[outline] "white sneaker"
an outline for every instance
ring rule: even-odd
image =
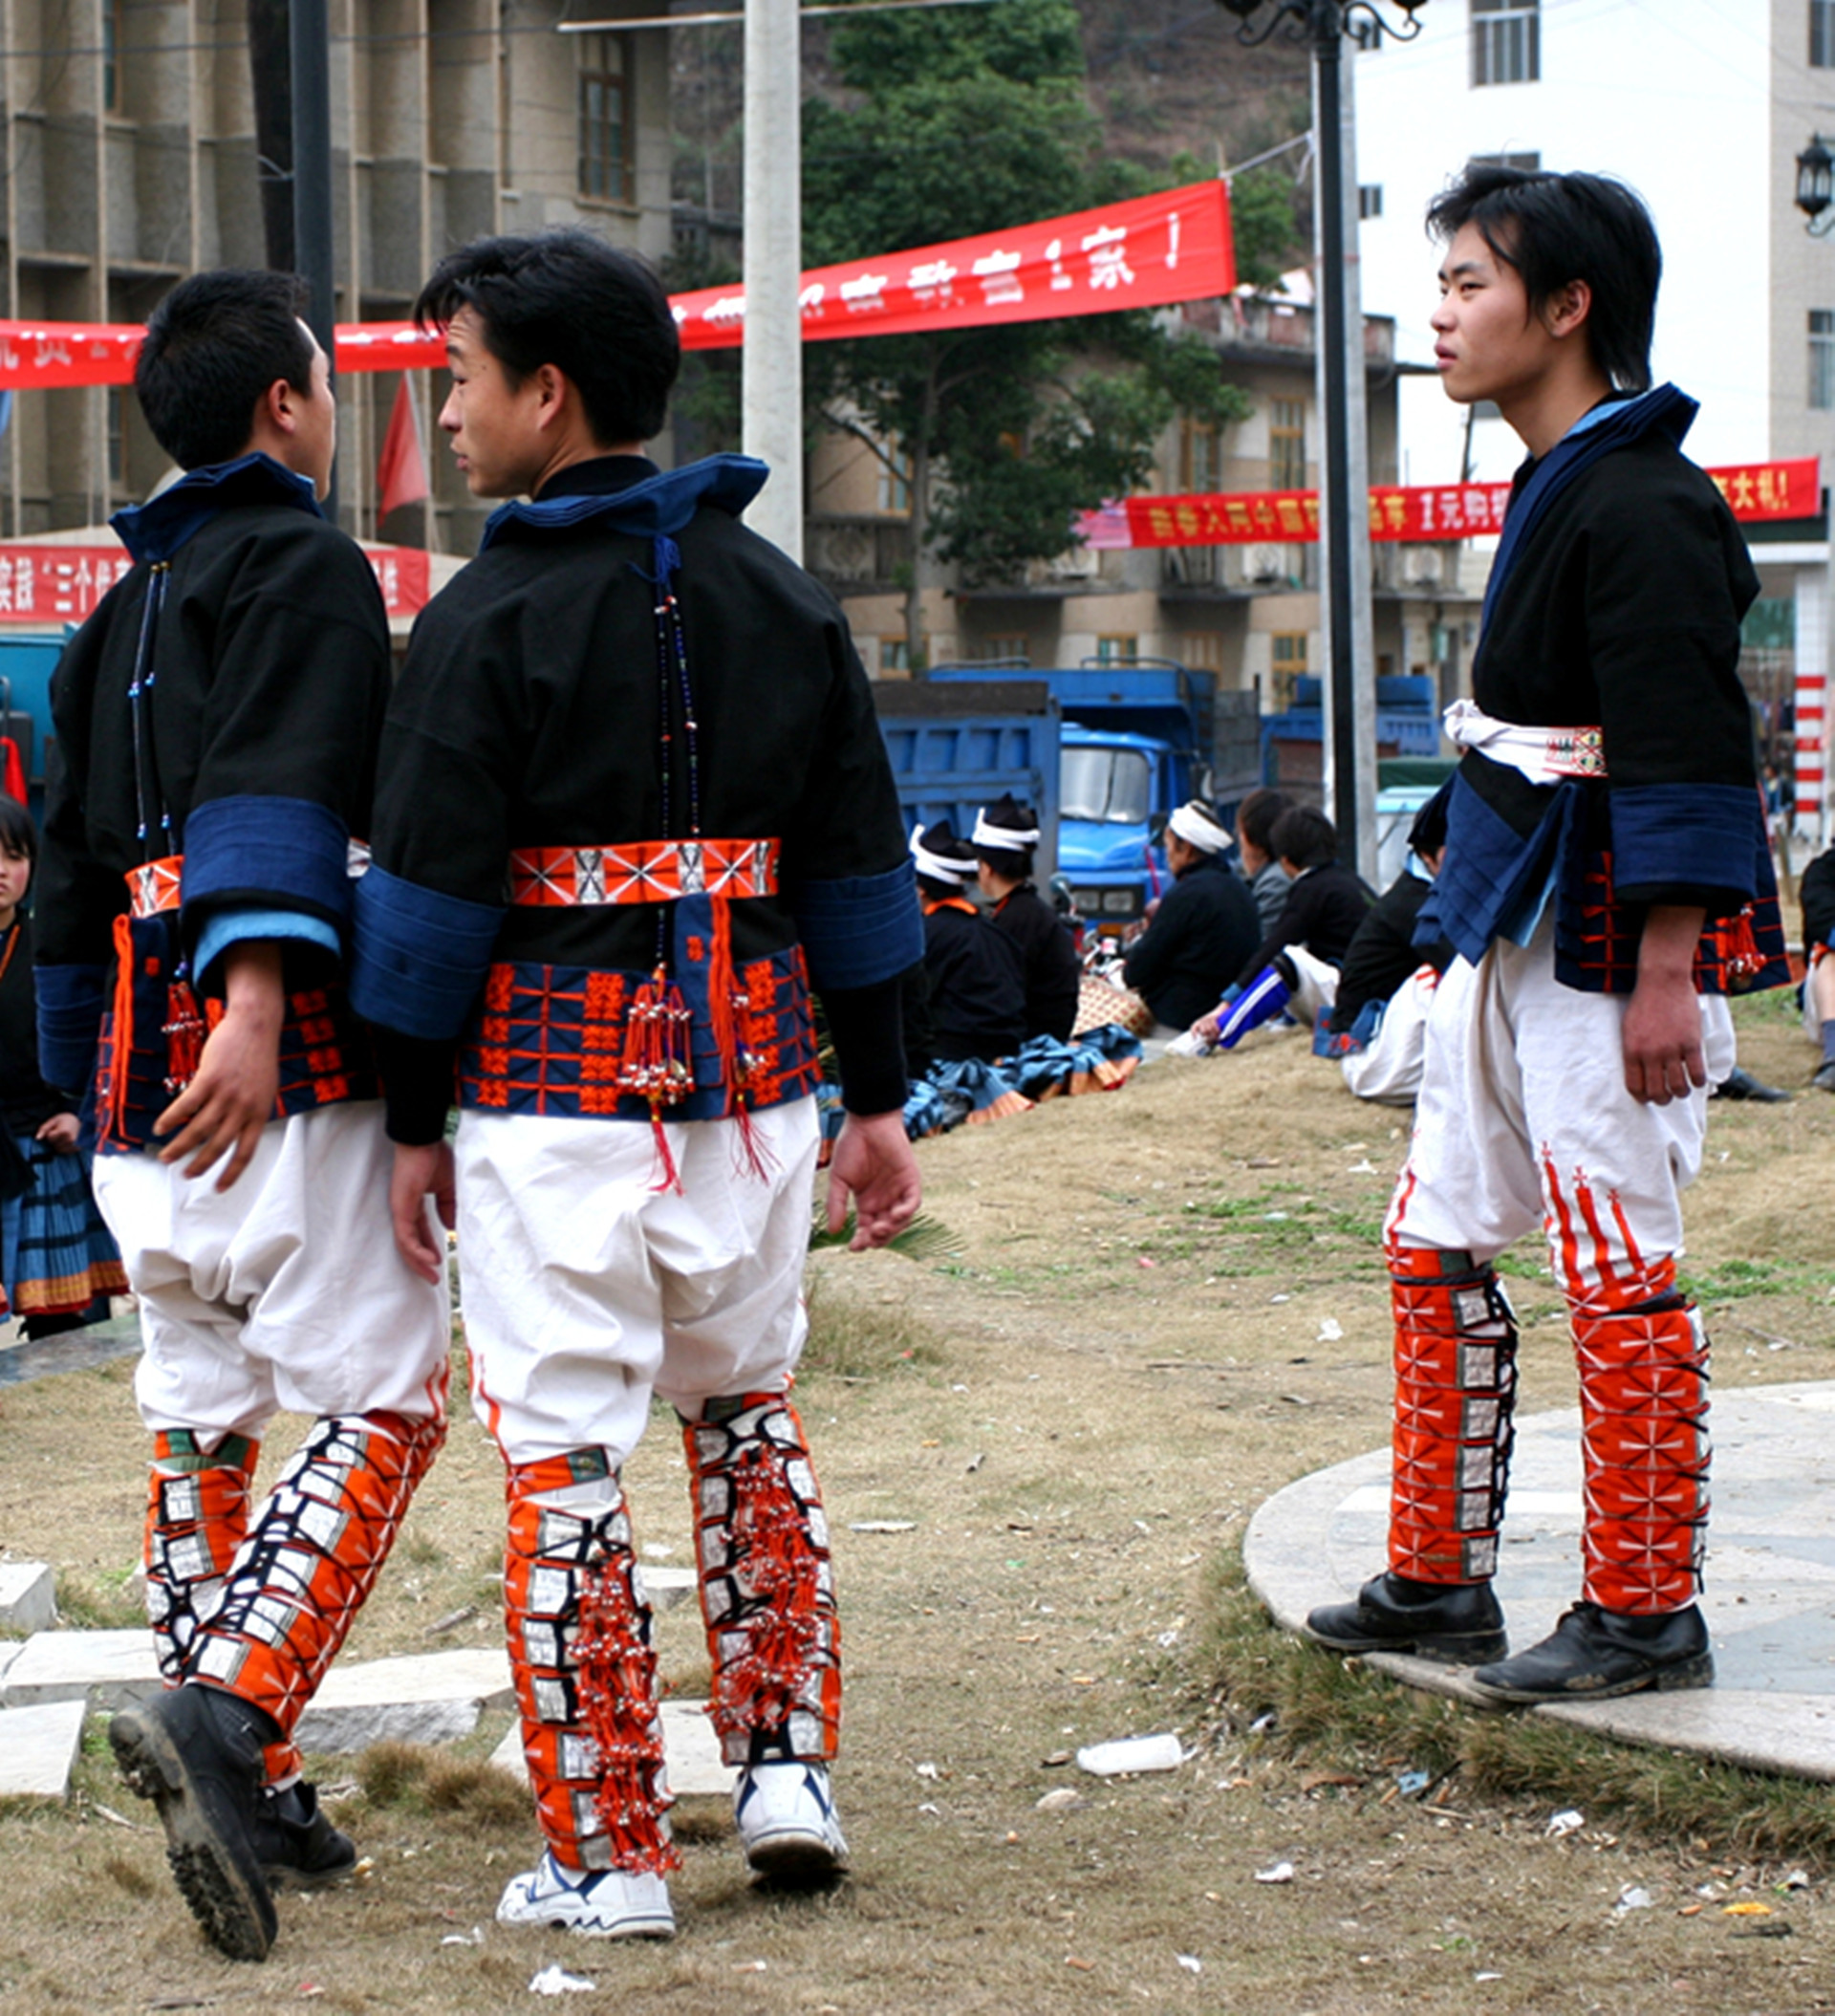
[[[735,1823],[748,1862],[755,1871],[778,1880],[809,1883],[838,1872],[847,1863],[848,1848],[835,1815],[828,1770],[820,1766],[792,1761],[752,1765],[740,1770],[734,1791]]]
[[[660,1875],[616,1871],[586,1872],[567,1869],[547,1853],[537,1869],[510,1879],[499,1903],[495,1917],[501,1923],[561,1927],[592,1937],[670,1939],[677,1930],[665,1880]]]

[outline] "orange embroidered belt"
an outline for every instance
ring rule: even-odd
[[[736,839],[702,838],[633,842],[602,847],[548,847],[512,850],[509,858],[510,902],[518,907],[594,906],[658,902],[699,894],[733,899],[776,895],[779,839]]]
[[[183,856],[172,856],[149,862],[126,872],[125,878],[130,893],[131,915],[137,919],[179,909],[181,905]]]

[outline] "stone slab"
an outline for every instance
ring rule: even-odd
[[[86,1702],[94,1708],[112,1711],[158,1695],[162,1686],[151,1633],[144,1629],[114,1631],[46,1631],[26,1640],[0,1679],[0,1708],[18,1708],[56,1702]]]
[[[0,1562],[0,1626],[33,1633],[51,1630],[56,1623],[55,1572],[47,1564],[25,1562]]]
[[[298,1723],[295,1737],[302,1750],[341,1755],[385,1740],[428,1744],[452,1743],[471,1733],[485,1710],[511,1706],[514,1698],[507,1658],[501,1649],[464,1649],[335,1666]]]
[[[710,1797],[730,1801],[735,1772],[722,1759],[719,1742],[702,1701],[669,1701],[662,1704],[665,1761],[670,1788],[679,1800]],[[492,1754],[490,1762],[527,1782],[520,1725],[512,1726]]]
[[[80,1747],[87,1704],[80,1698],[0,1711],[0,1797],[61,1799],[68,1797],[70,1775]]]
[[[644,1591],[653,1610],[659,1612],[675,1609],[696,1595],[698,1591],[698,1576],[695,1569],[657,1566],[639,1563]]]
[[[1716,1389],[1711,1422],[1716,1450],[1703,1610],[1716,1652],[1716,1682],[1713,1688],[1543,1707],[1530,1711],[1624,1741],[1710,1755],[1750,1767],[1835,1783],[1835,1439],[1828,1433],[1835,1382]],[[1259,1507],[1244,1542],[1249,1583],[1282,1627],[1298,1632],[1310,1607],[1349,1596],[1384,1566],[1390,1455],[1379,1449],[1301,1479]],[[1497,1584],[1515,1647],[1543,1638],[1581,1590],[1578,1413],[1562,1410],[1520,1419]],[[1370,1655],[1365,1663],[1411,1684],[1482,1705],[1458,1670],[1400,1655]]]

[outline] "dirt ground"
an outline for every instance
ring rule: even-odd
[[[816,1342],[800,1392],[835,1529],[850,1696],[837,1791],[855,1855],[850,1880],[815,1898],[772,1897],[750,1885],[720,1815],[684,1810],[676,1942],[637,1949],[493,1925],[501,1883],[533,1857],[533,1827],[458,1795],[452,1811],[355,1787],[351,1760],[322,1759],[316,1773],[373,1864],[363,1882],[281,1906],[282,1936],[265,1967],[222,1962],[199,1939],[167,1881],[152,1815],[113,1781],[98,1725],[72,1804],[0,1814],[0,2010],[482,2011],[531,2009],[530,1979],[553,1962],[596,1985],[568,2006],[770,2016],[783,2012],[1184,2010],[1278,2016],[1451,2012],[1792,2012],[1835,2007],[1824,1874],[1784,1895],[1781,1869],[1738,1867],[1709,1842],[1618,1835],[1598,1825],[1551,1840],[1548,1800],[1410,1806],[1392,1788],[1408,1759],[1338,1784],[1248,1732],[1254,1702],[1216,1705],[1198,1650],[1207,1604],[1256,1504],[1296,1476],[1380,1443],[1388,1428],[1387,1322],[1374,1229],[1404,1148],[1404,1116],[1357,1103],[1290,1037],[1226,1061],[1155,1064],[1119,1095],[1073,1099],[922,1145],[928,1208],[962,1244],[947,1262],[822,1254],[814,1263]],[[1826,1200],[1835,1101],[1807,1092],[1787,1107],[1716,1106],[1687,1265],[1716,1333],[1719,1384],[1835,1376],[1835,1284]],[[140,1445],[123,1364],[0,1391],[0,1544],[14,1557],[52,1559],[90,1621],[120,1621],[140,1516]],[[480,1431],[461,1419],[346,1657],[495,1641],[501,1472]],[[692,1557],[680,1444],[659,1420],[627,1478],[646,1557],[681,1566]],[[1525,1247],[1511,1262],[1525,1332],[1523,1408],[1571,1403],[1571,1359],[1540,1255]],[[1066,1757],[1094,1740],[1176,1729],[1196,1754],[1174,1775],[1101,1782]],[[1801,1089],[1814,1061],[1781,1001],[1742,1005],[1742,1061],[1762,1076]],[[706,1683],[697,1625],[679,1610],[659,1620],[665,1675],[683,1693]],[[1724,1914],[1739,1898],[1770,1901],[1768,1919]],[[483,1756],[504,1728],[498,1717],[466,1748]]]

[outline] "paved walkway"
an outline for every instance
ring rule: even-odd
[[[141,1346],[138,1314],[128,1313],[73,1332],[63,1333],[36,1342],[0,1342],[0,1388],[53,1374],[90,1369],[118,1358],[139,1355]]]
[[[1711,1419],[1715,1459],[1705,1608],[1718,1673],[1715,1688],[1529,1710],[1628,1741],[1714,1755],[1743,1766],[1835,1782],[1835,1383],[1806,1383],[1715,1393]],[[1251,1523],[1244,1549],[1249,1583],[1284,1628],[1297,1629],[1311,1607],[1348,1595],[1384,1565],[1390,1460],[1387,1447],[1305,1478],[1264,1503]],[[1498,1585],[1516,1648],[1537,1642],[1579,1593],[1581,1490],[1577,1410],[1520,1418]],[[1477,1700],[1457,1670],[1404,1656],[1373,1655],[1369,1665],[1429,1690]]]

